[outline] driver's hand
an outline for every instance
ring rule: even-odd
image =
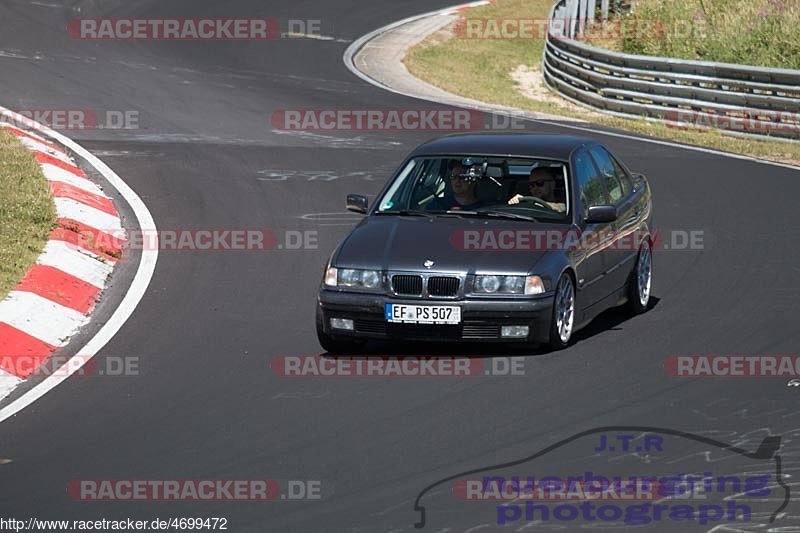
[[[516,194],[516,195],[509,199],[508,201],[508,205],[510,205],[519,204],[521,199],[524,197],[520,194]]]

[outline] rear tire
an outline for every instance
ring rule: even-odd
[[[560,350],[566,348],[571,342],[575,324],[575,286],[572,277],[567,273],[563,273],[560,277],[556,286],[551,322],[549,344],[550,348],[554,350]]]
[[[316,330],[319,343],[325,351],[332,355],[347,355],[360,353],[360,351],[364,349],[365,341],[357,339],[349,339],[345,337],[338,337],[325,333],[323,326],[323,316],[322,312],[318,307],[316,319]]]
[[[643,313],[649,309],[651,301],[652,271],[652,252],[649,243],[646,239],[640,248],[628,287],[628,298],[630,311],[635,315]]]

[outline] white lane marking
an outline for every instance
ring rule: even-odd
[[[75,334],[81,326],[88,322],[88,317],[79,312],[56,303],[31,292],[19,291],[11,291],[6,299],[0,302],[0,321],[9,325],[51,345],[59,347],[65,345],[68,338]]]
[[[72,160],[64,153],[58,150],[52,148],[46,144],[27,137],[17,137],[21,142],[31,150],[38,151],[49,155],[66,163],[74,164]]]
[[[90,341],[76,353],[81,354],[77,364],[67,365],[67,371],[51,375],[0,410],[0,422],[4,421],[42,397],[78,370],[99,352],[114,336],[131,316],[147,290],[155,270],[158,256],[157,228],[151,214],[139,196],[109,167],[102,161],[73,140],[43,125],[37,124],[37,130],[60,143],[82,158],[99,172],[130,206],[137,220],[140,230],[155,235],[155,245],[142,251],[141,258],[133,280],[121,302],[112,315]],[[0,107],[0,111],[11,112],[5,108]],[[17,115],[17,119],[25,118]]]
[[[103,289],[107,279],[113,270],[113,265],[102,262],[93,254],[88,256],[88,252],[63,241],[51,240],[46,244],[43,254],[37,259],[37,264],[53,267],[78,278],[96,287]]]
[[[30,59],[30,57],[18,54],[15,52],[0,50],[0,57],[15,59]]]
[[[359,70],[355,65],[354,59],[357,53],[371,40],[381,34],[406,24],[426,18],[443,15],[450,11],[463,7],[468,7],[472,4],[468,3],[458,6],[442,9],[413,16],[397,21],[367,33],[352,43],[344,52],[343,59],[346,67],[355,75],[372,85],[397,94],[420,100],[440,103],[453,107],[460,107],[476,109],[487,112],[551,126],[583,131],[640,142],[654,144],[715,155],[785,168],[798,171],[800,167],[784,163],[775,162],[744,155],[731,153],[702,147],[681,144],[663,140],[642,138],[627,134],[611,132],[587,127],[566,124],[549,120],[529,118],[519,116],[518,111],[514,113],[506,112],[486,106],[465,104],[456,106],[443,100],[427,98],[393,88],[375,80]],[[567,116],[563,120],[570,120]]]
[[[0,398],[7,396],[18,385],[23,381],[18,377],[8,373],[1,369],[0,370]]]
[[[285,32],[280,35],[285,38],[301,38],[324,41],[330,41],[342,43],[349,43],[353,41],[351,40],[322,35],[305,33],[295,32]]]
[[[102,231],[109,234],[117,234],[122,233],[122,228],[121,221],[119,217],[99,210],[86,204],[77,201],[70,198],[56,197],[52,200],[54,200],[58,217],[71,219]]]
[[[53,181],[65,183],[98,196],[109,198],[98,185],[86,178],[84,178],[66,170],[51,164],[46,163],[41,165],[45,178],[49,181]]]

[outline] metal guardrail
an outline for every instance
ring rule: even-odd
[[[608,20],[609,0],[559,0],[551,9],[542,63],[542,69],[545,81],[552,89],[571,100],[609,113],[663,121],[672,126],[685,128],[706,127],[719,128],[724,134],[769,136],[787,140],[800,140],[800,71],[617,53],[591,46],[577,40],[588,26],[594,23],[599,2],[600,19]]]

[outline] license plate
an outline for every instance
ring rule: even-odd
[[[386,304],[385,309],[385,317],[388,322],[432,324],[459,324],[461,321],[461,308],[457,306],[419,305],[397,304]]]

